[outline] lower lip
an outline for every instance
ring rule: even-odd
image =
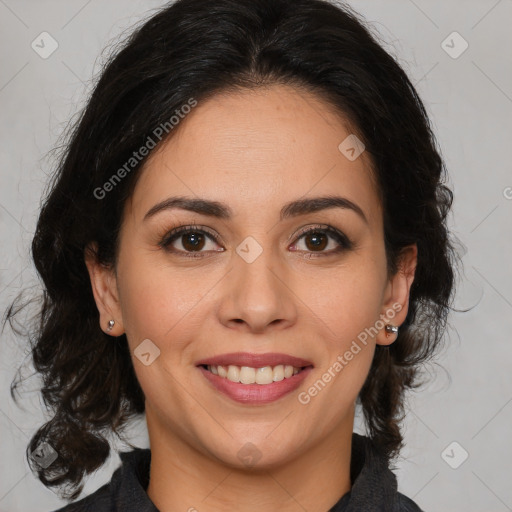
[[[258,384],[245,384],[233,382],[226,378],[220,377],[212,373],[200,365],[199,368],[203,374],[216,389],[230,398],[238,402],[248,404],[265,404],[275,401],[297,389],[310,372],[313,367],[309,366],[298,373],[289,378],[284,378],[283,380],[264,385]]]

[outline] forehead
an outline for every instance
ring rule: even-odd
[[[152,205],[170,196],[183,195],[220,201],[230,205],[231,210],[238,215],[273,215],[284,203],[303,197],[335,194],[344,196],[358,203],[370,219],[380,220],[380,206],[368,155],[364,152],[354,160],[350,160],[339,148],[340,144],[353,134],[348,121],[320,98],[311,94],[283,85],[219,94],[197,105],[175,128],[176,132],[152,154],[144,166],[130,202],[130,208],[135,218],[141,219]]]

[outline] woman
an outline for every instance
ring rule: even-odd
[[[33,338],[33,363],[44,379],[43,396],[55,415],[33,436],[26,454],[42,482],[72,499],[78,498],[84,477],[102,466],[109,454],[109,433],[119,434],[133,416],[145,413],[151,449],[122,453],[122,465],[107,484],[93,494],[60,510],[189,511],[200,510],[417,511],[421,508],[399,492],[390,465],[404,443],[400,429],[405,391],[416,385],[419,366],[433,354],[442,337],[453,293],[453,251],[445,221],[453,196],[443,183],[445,168],[421,100],[398,63],[382,49],[354,12],[321,0],[178,0],[152,16],[108,63],[72,135],[40,214],[32,249],[46,292]],[[356,403],[362,408],[369,436],[353,434]]]

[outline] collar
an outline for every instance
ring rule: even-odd
[[[352,449],[350,469],[351,490],[343,496],[329,512],[358,512],[363,510],[367,512],[392,512],[398,509],[398,499],[396,475],[389,469],[387,459],[379,453],[370,438],[354,433],[352,437]]]
[[[401,506],[400,497],[405,498],[397,492],[397,484],[395,474],[389,469],[387,459],[379,453],[369,438],[353,432],[352,439],[352,450],[350,472],[352,488],[328,512],[357,512],[363,510],[367,512],[393,512],[397,510],[405,510]],[[109,501],[112,507],[107,510],[122,510],[126,512],[159,512],[146,493],[149,480],[151,456],[150,449],[135,448],[133,451],[119,453],[122,464],[113,474],[111,482],[97,492],[85,499],[94,506],[94,510],[106,510],[97,505]],[[409,510],[420,510],[416,508]],[[100,501],[91,501],[95,499]]]

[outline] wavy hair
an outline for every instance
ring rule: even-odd
[[[135,375],[125,334],[114,340],[100,329],[99,319],[83,254],[88,243],[97,242],[97,259],[106,265],[115,265],[123,207],[133,190],[146,156],[109,193],[108,200],[102,200],[97,192],[151,135],[192,97],[200,102],[220,92],[276,84],[288,84],[320,96],[355,127],[370,156],[383,207],[386,256],[390,272],[396,272],[402,248],[417,243],[419,260],[411,289],[408,315],[393,345],[376,347],[370,371],[358,397],[370,438],[388,460],[396,456],[403,445],[400,423],[404,415],[405,391],[419,385],[419,367],[433,355],[442,340],[453,295],[455,254],[446,224],[453,196],[446,183],[446,170],[424,106],[408,76],[394,58],[385,51],[363,19],[349,7],[322,0],[181,0],[164,6],[133,31],[103,66],[91,95],[69,133],[39,214],[31,253],[44,290],[32,325],[26,332],[35,368],[42,378],[42,397],[52,417],[35,432],[27,448],[27,460],[45,486],[59,488],[63,496],[74,500],[82,490],[84,476],[103,466],[110,452],[109,434],[120,435],[130,419],[144,412],[144,396]],[[45,439],[58,452],[58,458],[47,468],[35,467],[29,455]],[[16,331],[14,319],[26,305],[17,298],[7,310],[5,318]],[[177,130],[159,140],[158,147]]]

